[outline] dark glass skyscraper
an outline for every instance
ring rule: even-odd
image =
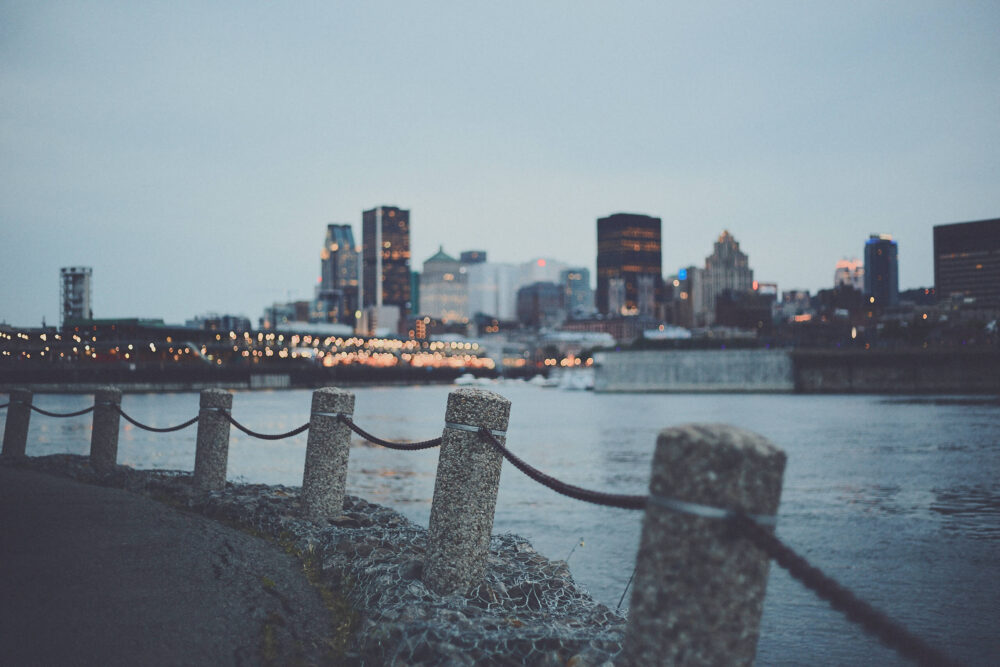
[[[898,254],[897,245],[890,235],[884,234],[873,234],[866,243],[864,251],[864,273],[865,296],[875,300],[870,302],[876,306],[892,306],[897,305],[899,292],[898,285]]]
[[[655,316],[656,294],[660,292],[662,280],[661,225],[660,218],[637,214],[618,213],[597,220],[597,279],[596,306],[599,313],[612,316],[634,315]]]
[[[337,322],[355,325],[355,312],[358,308],[359,277],[358,250],[355,246],[352,227],[348,224],[329,224],[321,254],[321,271],[320,282],[317,290],[314,319],[325,322]]]
[[[973,299],[979,305],[1000,305],[1000,218],[986,220],[935,226],[933,231],[935,288],[939,299],[946,299],[956,295]]]
[[[411,311],[410,298],[410,242],[409,211],[394,207],[382,206],[363,212],[362,242],[363,246],[363,306],[397,305],[403,318]]]

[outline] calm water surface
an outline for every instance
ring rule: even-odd
[[[536,467],[577,486],[622,493],[645,494],[656,433],[664,427],[690,422],[724,422],[762,433],[789,454],[777,533],[802,555],[921,636],[969,664],[1000,664],[1000,405],[997,401],[860,396],[604,394],[543,389],[516,382],[490,387],[513,401],[507,445]],[[593,506],[559,496],[504,465],[494,530],[522,534],[549,558],[567,559],[576,580],[603,603],[617,607],[633,567],[642,513]],[[758,654],[758,664],[908,664],[857,629],[778,568],[771,569]],[[350,453],[349,492],[395,508],[423,526],[428,522],[438,451],[399,453],[356,442]],[[358,388],[355,421],[383,438],[421,440],[441,434],[447,394],[454,386]],[[276,443],[252,439],[233,429],[228,471],[231,480],[300,485],[306,434]],[[193,469],[195,427],[173,434],[150,434],[122,422],[118,462],[140,468]],[[270,433],[287,431],[309,420],[310,391],[237,392],[232,410],[236,419],[253,429]],[[56,420],[33,413],[27,453],[32,456],[61,452],[84,454],[89,451],[90,417]],[[180,423],[198,412],[198,394],[141,394],[124,396],[123,407],[131,416],[156,427]],[[92,396],[37,395],[36,406],[65,412],[92,404]]]

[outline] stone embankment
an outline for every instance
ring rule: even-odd
[[[983,394],[1000,393],[1000,352],[988,349],[953,350],[847,350],[841,351],[752,349],[748,350],[653,350],[602,352],[595,354],[595,390],[599,392],[729,392],[831,394],[875,393],[880,394]]]
[[[300,489],[294,487],[226,484],[222,490],[198,491],[189,472],[141,471],[118,465],[106,476],[96,473],[85,456],[55,455],[3,463],[142,493],[181,509],[205,515],[274,541],[299,555],[325,586],[345,598],[351,608],[342,610],[347,662],[369,664],[470,664],[603,665],[620,655],[625,629],[625,618],[594,600],[575,585],[564,561],[552,561],[538,554],[524,538],[509,534],[491,537],[485,578],[469,594],[437,595],[426,587],[422,580],[428,529],[417,526],[396,511],[348,495],[345,500],[343,514],[322,524],[306,520],[301,510]]]

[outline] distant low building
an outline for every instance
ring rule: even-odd
[[[460,253],[460,261],[464,264],[477,264],[487,262],[487,252],[484,250],[468,250]]]
[[[280,326],[284,326],[294,322],[308,324],[313,303],[309,301],[300,300],[287,302],[276,302],[266,308],[260,319],[261,327],[265,329],[272,329]]]
[[[716,297],[716,325],[724,327],[730,327],[746,331],[753,331],[760,335],[770,334],[773,329],[772,311],[775,300],[774,294],[763,294],[758,291],[725,290]]]
[[[835,268],[834,277],[834,287],[845,285],[851,286],[859,291],[864,291],[864,265],[860,259],[855,258],[853,259],[843,259],[838,261]]]
[[[563,291],[559,284],[551,282],[536,282],[518,290],[517,296],[518,310],[518,318],[525,326],[537,328],[554,328],[563,322],[566,318],[566,312],[563,303]]]
[[[185,324],[189,327],[212,331],[228,331],[243,332],[252,330],[252,323],[246,316],[212,313],[206,313],[187,320]]]
[[[594,292],[590,284],[590,274],[589,269],[582,267],[576,267],[561,271],[559,283],[562,287],[564,292],[564,306],[568,317],[572,319],[579,319],[590,317],[595,313],[594,302]]]

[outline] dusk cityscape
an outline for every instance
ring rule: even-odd
[[[1000,3],[985,1],[622,3],[146,3],[105,1],[0,3],[0,665],[520,665],[592,667],[664,665],[995,665],[1000,645],[1000,141]]]
[[[4,343],[0,362],[13,372],[42,373],[57,383],[59,368],[77,370],[79,364],[124,364],[131,371],[177,364],[198,367],[313,365],[325,368],[345,367],[450,369],[494,376],[505,372],[523,376],[557,367],[592,365],[594,351],[624,346],[689,348],[762,347],[849,349],[901,349],[996,348],[1000,295],[1000,218],[933,226],[935,283],[900,290],[898,244],[890,234],[873,234],[859,243],[859,256],[831,262],[829,287],[814,292],[782,289],[765,278],[731,233],[723,229],[702,261],[665,273],[662,266],[662,220],[650,215],[618,213],[596,219],[596,261],[588,266],[572,266],[555,257],[539,257],[520,263],[490,262],[489,249],[458,249],[454,257],[441,249],[420,264],[411,261],[411,210],[381,205],[364,212],[357,241],[352,223],[328,223],[318,254],[318,275],[312,299],[262,304],[258,318],[238,313],[197,313],[183,323],[131,317],[103,317],[94,311],[93,267],[62,267],[59,275],[60,321],[48,327],[0,326]],[[349,379],[364,380],[356,368]]]

